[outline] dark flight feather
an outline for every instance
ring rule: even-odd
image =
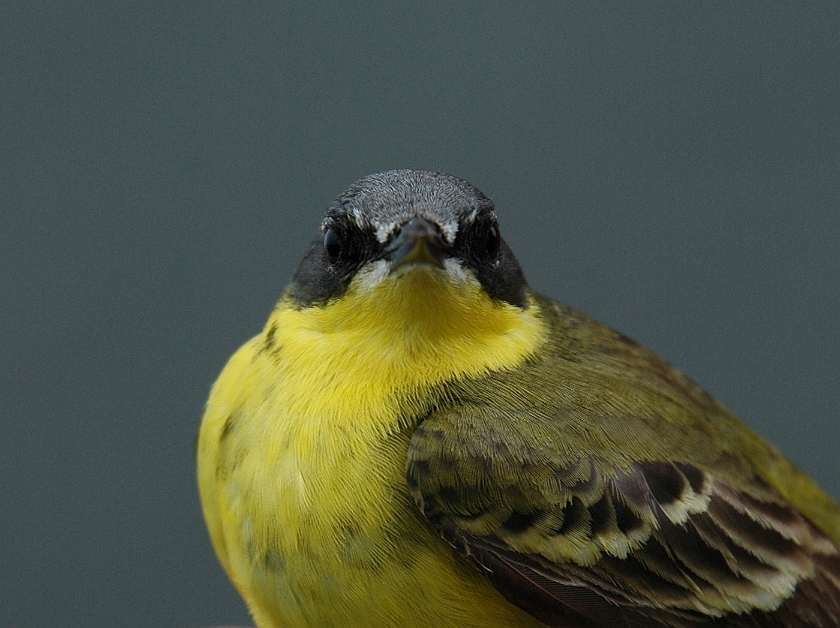
[[[551,318],[553,344],[519,370],[452,384],[444,393],[452,402],[439,407],[418,427],[409,447],[407,470],[408,485],[423,514],[444,537],[487,576],[502,595],[550,627],[820,627],[840,626],[840,552],[836,542],[800,511],[808,508],[808,495],[784,497],[766,470],[778,461],[778,453],[762,441],[747,453],[741,445],[744,427],[689,380],[641,347],[571,310],[543,303]],[[802,481],[790,466],[791,487]],[[545,382],[545,373],[553,373],[554,382]]]

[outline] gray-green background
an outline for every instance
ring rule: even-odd
[[[203,528],[193,476],[193,439],[209,386],[234,348],[258,331],[314,232],[326,203],[360,175],[397,166],[441,170],[466,178],[496,200],[504,231],[535,288],[590,313],[670,359],[812,474],[835,497],[840,497],[840,326],[840,2],[804,3],[378,2],[240,3],[1,3],[0,18],[0,622],[3,626],[192,627],[248,621],[246,612],[218,566]]]

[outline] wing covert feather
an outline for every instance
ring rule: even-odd
[[[644,349],[572,311],[553,306],[554,327],[562,326],[549,347],[516,371],[453,384],[444,396],[451,401],[434,410],[417,428],[408,451],[407,482],[419,508],[433,527],[481,570],[505,597],[550,626],[840,626],[840,559],[837,545],[783,497],[752,464],[762,451],[741,452],[734,418],[682,375]]]

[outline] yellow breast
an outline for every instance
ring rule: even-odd
[[[201,429],[198,450],[199,478],[204,513],[217,552],[229,575],[246,600],[260,628],[299,626],[526,626],[539,625],[503,600],[482,576],[460,561],[423,521],[409,495],[404,476],[406,447],[416,424],[445,396],[445,382],[520,365],[543,341],[545,331],[536,305],[523,309],[491,302],[472,279],[455,284],[430,267],[411,268],[411,281],[383,282],[372,291],[355,283],[341,299],[324,307],[297,309],[281,300],[263,332],[236,352],[213,388]]]

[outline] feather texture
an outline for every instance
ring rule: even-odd
[[[410,490],[426,519],[483,573],[506,598],[550,626],[840,626],[840,552],[835,541],[808,518],[809,493],[785,495],[786,487],[776,487],[760,462],[779,455],[759,439],[749,452],[740,447],[744,426],[680,373],[637,345],[573,311],[544,302],[555,344],[515,372],[491,374],[506,381],[505,387],[461,381],[446,391],[453,402],[435,409],[416,430],[408,451],[407,476]],[[546,371],[557,375],[553,386],[533,386],[544,381]],[[833,513],[818,512],[815,519],[824,520]]]

